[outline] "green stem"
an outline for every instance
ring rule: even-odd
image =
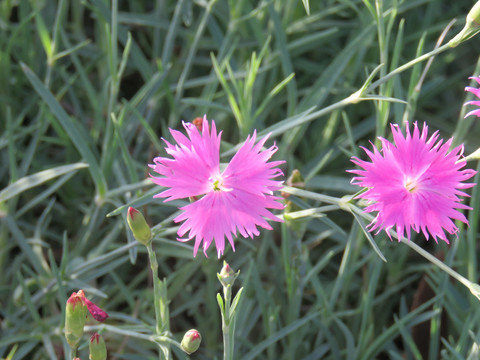
[[[363,212],[363,210],[350,203],[352,197],[350,196],[342,198],[337,198],[291,187],[286,186],[280,191],[295,195],[300,196],[331,204],[335,204],[345,211],[353,212],[370,222],[373,220],[373,216]],[[413,250],[457,280],[471,291],[473,295],[480,299],[480,287],[463,276],[426,251],[415,243],[404,238],[402,238],[402,243],[406,244]],[[390,235],[398,239],[397,233],[391,230]]]
[[[419,63],[428,59],[448,49],[452,49],[448,42],[442,46],[435,49],[418,57],[403,65],[399,67],[382,77],[367,87],[365,94],[370,92],[400,73]]]
[[[166,284],[159,279],[158,274],[158,264],[156,256],[152,246],[152,242],[149,242],[146,246],[148,252],[150,265],[152,273],[152,278],[154,286],[154,301],[156,324],[156,335],[161,336],[162,334],[169,333],[169,322],[168,301],[167,297]],[[171,359],[170,345],[168,344],[161,347],[161,351],[166,359]]]
[[[224,348],[224,360],[233,360],[233,351],[234,343],[233,334],[233,330],[230,325],[231,325],[230,320],[230,305],[231,301],[232,289],[231,285],[223,287],[224,293],[224,315],[222,318],[222,325]]]
[[[85,331],[97,331],[95,332],[105,331],[113,333],[132,338],[134,338],[152,342],[162,345],[169,344],[175,346],[179,349],[181,349],[181,344],[177,341],[168,336],[160,335],[156,335],[148,334],[127,329],[119,328],[120,327],[104,324],[98,325],[91,325],[85,326]]]
[[[154,305],[155,309],[156,327],[156,334],[160,336],[161,328],[161,321],[159,312],[160,306],[160,300],[157,294],[159,293],[158,284],[159,281],[158,276],[158,264],[155,253],[152,246],[151,241],[146,247],[148,252],[150,265],[151,269],[154,288]]]
[[[465,286],[470,289],[472,282],[467,279],[452,269],[434,256],[429,253],[412,241],[402,239],[402,242],[409,246],[411,248],[425,258],[437,266],[444,271],[457,280]],[[393,236],[394,234],[392,231],[391,233]]]

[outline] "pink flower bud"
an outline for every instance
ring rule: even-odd
[[[198,350],[199,347],[201,343],[201,334],[195,329],[190,329],[190,330],[186,332],[181,342],[181,346],[184,351],[188,354],[191,354]]]
[[[221,270],[217,275],[218,278],[221,283],[224,287],[228,286],[232,286],[235,280],[238,276],[240,272],[240,270],[236,273],[234,272],[226,261],[224,261],[224,264]]]
[[[77,293],[73,292],[67,301],[66,306],[65,329],[65,336],[67,341],[71,348],[76,348],[80,340],[83,335],[87,312],[87,307],[83,300],[84,294],[82,290]]]
[[[90,360],[106,360],[107,358],[107,352],[105,343],[103,337],[98,334],[99,333],[94,333],[91,337],[89,342]]]
[[[134,208],[130,207],[129,206],[127,214],[127,222],[136,240],[143,244],[143,245],[147,245],[150,241],[152,236],[150,227],[148,225],[144,217],[141,212]]]

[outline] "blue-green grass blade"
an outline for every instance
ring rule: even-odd
[[[307,315],[281,329],[265,340],[259,343],[245,355],[243,356],[243,360],[251,360],[255,359],[266,349],[270,346],[286,336],[292,333],[301,327],[305,325],[315,318],[319,316],[319,312],[314,312]]]
[[[94,154],[90,148],[88,139],[85,138],[82,132],[77,129],[78,127],[61,106],[57,100],[50,91],[40,80],[29,67],[22,63],[21,65],[25,74],[36,91],[47,104],[52,112],[60,122],[62,126],[79,152],[88,164],[90,173],[95,183],[97,191],[102,197],[107,189],[107,184],[97,160]]]
[[[84,163],[74,163],[76,164],[65,165],[50,169],[39,172],[22,178],[16,181],[12,184],[3,189],[0,193],[0,202],[6,201],[20,194],[25,191],[42,184],[45,182],[57,177],[76,171],[80,169],[88,167],[88,164]]]

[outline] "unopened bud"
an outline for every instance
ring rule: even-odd
[[[90,354],[89,358],[92,360],[106,360],[107,358],[107,352],[105,343],[103,337],[97,333],[95,333],[90,337],[89,348]]]
[[[224,261],[224,264],[220,272],[221,273],[217,273],[217,276],[223,287],[229,286],[232,286],[235,280],[238,276],[240,272],[240,270],[236,273],[234,272],[226,261]]]
[[[151,230],[141,212],[134,208],[130,207],[129,206],[127,216],[127,221],[135,239],[144,245],[147,245],[150,241],[152,237]]]
[[[181,342],[181,346],[184,351],[188,354],[191,354],[198,350],[199,347],[201,343],[201,334],[196,329],[192,329],[188,331],[187,331],[184,336]]]
[[[83,300],[84,296],[83,290],[79,290],[78,293],[73,292],[66,304],[65,332],[65,336],[67,341],[71,348],[76,348],[80,340],[83,335],[86,318],[88,309],[86,305]]]
[[[475,23],[476,27],[479,27],[480,25],[480,1],[477,1],[477,2],[472,8],[468,14],[467,17],[467,22],[469,21]]]
[[[459,34],[458,34],[448,43],[450,47],[454,47],[460,44],[460,43],[469,39],[476,35],[480,30],[480,0],[472,7],[466,18],[466,23],[464,27]]]

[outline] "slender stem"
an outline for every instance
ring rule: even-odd
[[[470,290],[473,283],[445,264],[434,256],[429,253],[415,243],[403,237],[401,241],[426,259],[434,264],[464,285]],[[352,211],[369,221],[373,221],[373,217],[369,214],[364,213],[361,209],[357,207],[352,204],[348,204],[351,210]],[[389,232],[391,236],[398,239],[398,236],[396,232],[391,229]]]
[[[170,344],[177,347],[177,348],[181,349],[181,344],[177,341],[168,336],[147,334],[142,333],[128,329],[118,328],[120,327],[104,324],[94,325],[85,326],[85,331],[106,331],[122,335],[152,342],[159,344]]]
[[[232,335],[233,331],[230,326],[231,325],[230,320],[230,305],[231,301],[232,289],[231,285],[223,287],[224,293],[224,315],[222,318],[222,325],[224,348],[224,360],[233,360],[233,348],[234,344]]]
[[[401,241],[425,258],[440,268],[465,286],[470,289],[472,282],[467,279],[452,269],[434,256],[429,253],[412,241],[406,240],[408,241]],[[390,233],[393,235],[393,232]]]
[[[452,49],[448,42],[442,46],[435,49],[416,58],[405,64],[399,67],[382,77],[366,88],[365,94],[370,92],[400,73],[419,63],[428,59],[448,49]]]
[[[156,256],[152,246],[152,242],[149,242],[146,246],[148,252],[150,265],[152,273],[152,278],[154,286],[154,301],[156,324],[156,335],[159,336],[162,334],[169,332],[168,310],[168,306],[166,290],[166,284],[162,283],[158,276],[158,264]],[[168,344],[160,346],[161,351],[166,359],[171,359],[170,346],[171,345]]]
[[[350,212],[354,212],[366,220],[371,222],[374,218],[370,214],[364,213],[363,210],[350,203],[353,197],[343,198],[338,198],[295,188],[291,187],[285,186],[281,191],[291,194],[308,198],[331,204],[336,204],[342,209]],[[401,241],[426,259],[434,264],[454,278],[469,289],[474,295],[478,297],[475,291],[480,290],[475,284],[439,260],[412,241],[407,240],[405,238],[401,239],[407,241]],[[398,239],[396,232],[390,230],[390,235]]]
[[[150,265],[151,269],[154,288],[154,305],[155,309],[156,327],[156,334],[160,336],[161,330],[161,320],[159,312],[160,306],[160,300],[158,296],[159,291],[158,280],[159,282],[158,275],[158,264],[155,253],[152,246],[151,241],[146,247],[148,252]]]

